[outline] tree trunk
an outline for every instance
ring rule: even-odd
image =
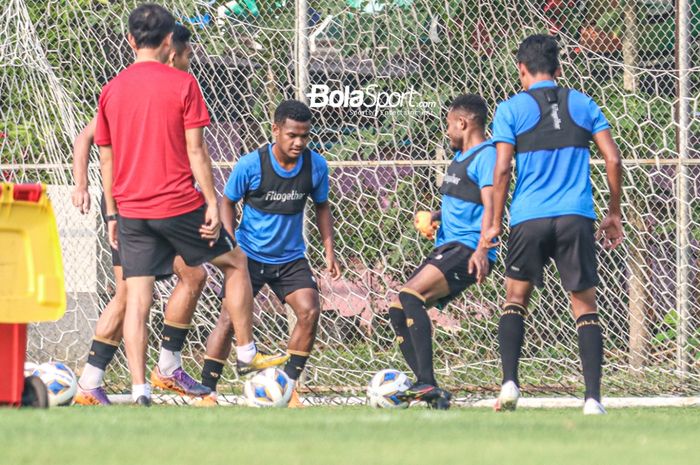
[[[624,31],[622,43],[622,47],[624,66],[623,86],[626,91],[633,92],[637,91],[638,87],[638,78],[637,74],[638,56],[639,25],[638,20],[638,0],[626,0],[624,4],[623,16],[624,20]]]
[[[649,321],[651,296],[649,284],[649,252],[645,246],[648,237],[646,225],[638,210],[633,207],[627,210],[626,216],[632,231],[634,231],[629,252],[628,263],[630,275],[628,284],[629,300],[628,316],[629,320],[629,361],[632,368],[638,369],[645,366],[649,354],[650,340]]]

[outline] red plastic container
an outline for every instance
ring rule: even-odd
[[[16,406],[21,406],[22,395],[24,384],[24,367],[26,350],[27,330],[27,325],[23,323],[15,324],[6,324],[0,323],[0,405],[5,404]]]

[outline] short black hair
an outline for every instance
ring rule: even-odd
[[[185,49],[187,44],[190,40],[192,34],[190,30],[184,26],[180,24],[176,24],[173,31],[173,35],[172,40],[173,46],[178,54],[182,54]]]
[[[302,102],[297,100],[287,100],[280,103],[277,107],[274,113],[274,123],[280,125],[284,124],[287,119],[291,119],[298,122],[309,122],[312,118],[312,113],[308,106]]]
[[[472,115],[475,123],[482,128],[485,127],[488,111],[486,101],[481,96],[474,94],[462,94],[455,98],[450,105],[449,111],[459,110]]]
[[[175,25],[175,20],[172,14],[164,8],[155,4],[142,4],[132,11],[128,19],[128,24],[129,32],[134,38],[137,48],[157,48],[170,33],[173,32]]]
[[[543,73],[554,75],[556,71],[560,66],[559,57],[559,46],[555,38],[551,36],[541,34],[538,34],[527,37],[520,45],[517,54],[517,61],[524,64],[529,73],[534,74]]]

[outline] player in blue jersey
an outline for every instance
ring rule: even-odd
[[[433,368],[431,321],[426,310],[436,304],[444,304],[461,293],[470,285],[482,282],[496,259],[496,249],[478,246],[482,227],[492,223],[492,181],[496,158],[495,146],[484,134],[487,111],[486,103],[479,95],[460,95],[452,102],[447,115],[447,136],[455,155],[444,178],[440,191],[442,195],[441,210],[433,212],[420,211],[416,214],[415,225],[424,237],[432,240],[437,229],[436,247],[416,270],[399,292],[398,299],[390,304],[389,315],[401,352],[417,379],[404,396],[407,400],[425,400],[431,408],[449,409],[451,394],[437,386]]]
[[[272,129],[275,142],[242,157],[236,165],[225,187],[222,205],[222,221],[229,234],[235,232],[236,240],[248,257],[248,267],[255,296],[266,283],[280,300],[290,305],[298,319],[288,343],[288,360],[284,370],[294,384],[304,369],[312,348],[320,312],[319,292],[314,276],[305,256],[306,246],[303,236],[304,210],[308,197],[314,202],[318,228],[324,245],[327,270],[333,280],[340,278],[341,268],[335,256],[333,240],[333,221],[328,200],[329,186],[327,162],[321,155],[307,148],[310,136],[312,113],[303,102],[288,100],[280,104],[275,111]],[[216,327],[207,340],[207,353],[202,372],[202,382],[216,393],[216,385],[231,349],[232,327],[226,312],[222,312]],[[241,362],[246,347],[237,347],[239,375],[251,372]],[[237,228],[235,206],[241,200],[243,204],[243,216]],[[301,406],[295,389],[289,406]],[[208,398],[210,404],[215,403],[215,394]]]
[[[497,147],[497,164],[494,176],[494,212],[492,225],[484,230],[482,243],[489,247],[501,233],[502,218],[509,185],[512,159],[515,155],[517,178],[510,208],[510,231],[506,259],[506,301],[499,323],[498,337],[504,376],[496,410],[515,410],[519,396],[518,363],[524,336],[524,323],[533,286],[542,286],[544,266],[552,259],[556,263],[564,289],[569,293],[578,334],[585,386],[584,414],[601,414],[606,412],[600,403],[600,385],[603,354],[603,341],[596,304],[597,273],[595,216],[589,165],[589,145],[592,139],[604,158],[610,195],[607,214],[601,222],[597,235],[605,249],[613,249],[621,243],[623,235],[621,223],[621,163],[618,149],[612,138],[607,120],[598,106],[591,98],[575,90],[557,86],[555,80],[560,74],[559,49],[555,38],[543,35],[534,35],[522,41],[517,54],[520,81],[525,90],[499,105],[494,118],[493,137]]]

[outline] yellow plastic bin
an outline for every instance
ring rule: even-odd
[[[60,319],[65,313],[66,301],[60,243],[54,213],[43,184],[22,184],[0,183],[0,404],[47,406],[46,388],[38,378],[32,377],[24,379],[23,370],[26,348],[26,324],[30,322],[54,321]]]

